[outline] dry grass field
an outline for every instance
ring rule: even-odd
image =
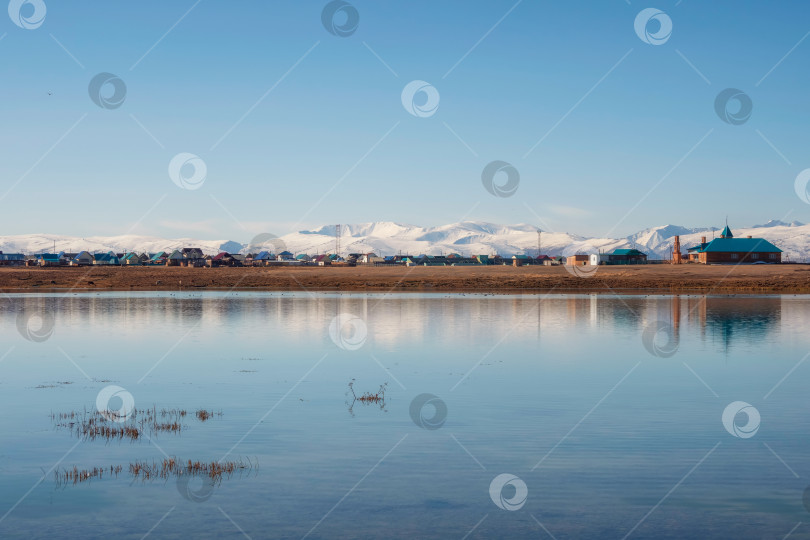
[[[0,290],[7,292],[113,290],[222,290],[237,289],[279,291],[308,290],[312,291],[427,292],[432,291],[517,293],[522,292],[606,292],[615,291],[652,293],[690,292],[701,293],[810,293],[810,265],[788,265],[706,266],[691,265],[604,266],[588,277],[576,277],[562,267],[533,266],[529,267],[490,266],[476,267],[285,267],[249,268],[114,267],[62,268],[0,268]]]

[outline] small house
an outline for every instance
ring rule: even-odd
[[[110,251],[111,252],[94,254],[92,264],[98,266],[103,266],[120,265],[120,260],[114,252]]]
[[[647,255],[644,253],[636,249],[614,249],[608,256],[608,264],[618,265],[641,264],[647,264]]]
[[[512,266],[520,266],[529,265],[533,263],[533,259],[527,255],[523,254],[516,254],[511,257],[512,262]]]
[[[609,260],[608,254],[602,253],[594,253],[589,255],[588,254],[589,260],[588,264],[595,265],[608,264]]]
[[[133,252],[125,253],[121,260],[121,264],[129,266],[138,266],[142,264],[141,258],[138,254]]]
[[[168,256],[167,252],[162,251],[152,254],[149,260],[149,264],[154,265],[164,265]]]
[[[565,258],[565,264],[569,266],[575,266],[586,265],[590,264],[591,260],[590,256],[586,254],[573,254],[575,255],[570,255]]]
[[[361,259],[365,264],[376,264],[384,262],[383,258],[378,256],[374,253],[369,253],[363,255]]]
[[[25,265],[25,255],[20,253],[5,254],[0,250],[0,266],[21,266]]]
[[[209,265],[215,267],[221,266],[232,267],[239,267],[243,266],[242,261],[236,257],[244,257],[233,254],[229,254],[228,252],[221,252],[212,258]]]
[[[93,255],[86,251],[80,251],[70,262],[70,266],[88,266],[93,265],[95,260]]]
[[[175,250],[167,257],[165,262],[166,266],[184,266],[185,258],[180,250]]]
[[[44,253],[37,256],[37,262],[40,267],[51,267],[60,266],[61,262],[59,254],[54,254]]]
[[[205,265],[205,256],[200,248],[182,248],[180,252],[184,258],[180,265],[191,267],[200,267]]]
[[[270,252],[265,250],[260,252],[253,257],[253,266],[268,266],[271,262],[276,261],[276,256]]]

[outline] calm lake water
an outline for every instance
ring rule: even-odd
[[[801,296],[699,297],[584,295],[517,296],[416,294],[208,293],[121,293],[13,296],[0,300],[0,534],[2,538],[442,538],[810,538],[810,375],[810,298]],[[125,411],[110,426],[136,425],[148,409],[186,409],[179,432],[144,433],[138,440],[88,439],[58,425],[52,414],[75,412],[90,416],[100,408]],[[213,481],[187,475],[146,480],[129,474],[131,461],[161,462],[168,456],[201,462],[236,461],[250,467]],[[76,483],[56,480],[61,471],[121,466],[121,473]],[[353,402],[350,383],[358,396],[386,385],[382,403]],[[204,422],[193,415],[199,408],[216,412]]]

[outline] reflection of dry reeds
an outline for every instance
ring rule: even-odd
[[[166,479],[188,475],[194,477],[205,476],[216,482],[221,482],[223,478],[229,478],[235,473],[258,471],[258,461],[254,464],[249,458],[245,461],[205,462],[188,460],[184,462],[175,458],[168,458],[161,461],[137,461],[130,463],[128,469],[131,476],[146,481],[157,479]],[[124,468],[119,465],[107,467],[97,467],[90,469],[79,469],[75,467],[54,472],[57,487],[73,483],[74,485],[96,479],[101,479],[105,475],[117,478]]]

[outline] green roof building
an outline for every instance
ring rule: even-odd
[[[727,224],[719,237],[707,242],[704,238],[701,243],[688,249],[690,260],[706,264],[773,263],[781,263],[782,250],[769,241],[761,238],[748,237],[744,238],[735,238]]]

